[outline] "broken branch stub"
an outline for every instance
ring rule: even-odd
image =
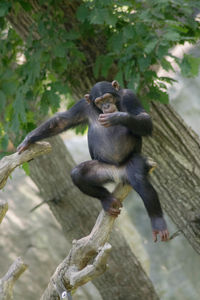
[[[21,257],[18,257],[15,261],[10,267],[8,271],[3,278],[0,279],[0,299],[3,300],[12,300],[13,298],[13,286],[15,282],[20,276],[27,268],[27,266],[23,261]]]

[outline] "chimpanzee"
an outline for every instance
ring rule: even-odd
[[[59,113],[45,122],[27,135],[23,142],[19,145],[18,150],[19,154],[23,151],[27,149],[30,144],[40,140],[60,133],[63,131],[84,123],[89,125],[88,134],[88,141],[89,149],[92,160],[81,163],[72,170],[71,175],[74,184],[84,193],[100,200],[104,210],[113,217],[117,217],[120,212],[121,203],[103,185],[109,182],[116,182],[120,181],[131,185],[137,193],[141,196],[151,221],[154,242],[157,242],[157,235],[159,234],[162,241],[168,241],[169,235],[157,194],[155,190],[148,179],[149,166],[145,158],[141,155],[142,141],[142,136],[148,136],[152,134],[152,122],[150,117],[144,110],[139,101],[131,90],[120,88],[117,81],[110,82],[104,81],[96,83],[88,94],[71,108],[68,111]]]

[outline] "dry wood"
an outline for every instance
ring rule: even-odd
[[[13,298],[13,286],[15,282],[25,270],[26,270],[27,266],[23,261],[21,257],[18,257],[15,262],[11,265],[8,271],[2,279],[0,279],[0,300],[12,300]]]
[[[0,225],[8,209],[8,204],[6,200],[0,199]]]
[[[9,176],[15,168],[22,164],[31,160],[40,155],[48,153],[51,151],[51,147],[49,143],[47,142],[37,142],[29,147],[28,150],[27,150],[23,152],[19,155],[17,152],[11,155],[7,156],[4,157],[0,162],[0,190],[4,187]]]
[[[99,276],[106,271],[107,265],[107,260],[112,247],[108,242],[114,223],[116,218],[109,216],[103,209],[99,215],[93,228],[90,234],[87,236],[78,240],[74,240],[72,248],[68,255],[58,267],[51,278],[48,286],[41,298],[41,300],[47,300],[70,299],[69,292],[74,292],[78,287]],[[121,202],[125,199],[132,188],[131,186],[119,183],[116,187],[113,193],[114,197],[120,200]],[[148,160],[150,171],[157,165],[151,159]]]
[[[11,155],[7,156],[0,160],[0,190],[1,188],[2,190],[6,183],[9,176],[15,168],[19,166],[24,163],[34,159],[36,157],[43,154],[49,153],[51,150],[51,145],[47,142],[37,142],[29,147],[28,150],[27,150],[23,152],[19,155],[17,152]],[[4,200],[0,200],[0,223],[1,223],[8,209],[8,203]]]
[[[16,153],[12,154],[13,155],[5,156],[0,162],[0,189],[2,189],[5,185],[9,176],[16,167],[22,164],[31,160],[40,155],[45,154],[51,151],[51,145],[46,142],[39,142],[30,146],[27,150],[20,154]],[[4,277],[0,281],[0,300],[13,300],[13,287],[14,283],[25,270],[26,270],[27,266],[23,262],[20,256],[12,265]],[[8,203],[4,200],[0,200],[0,223],[1,223],[8,209]]]
[[[41,298],[41,300],[46,300],[67,299],[67,293],[76,291],[75,290],[80,286],[95,278],[105,272],[108,256],[112,246],[107,242],[111,233],[115,218],[110,216],[102,210],[99,215],[93,228],[89,235],[81,239],[73,241],[73,245],[68,255],[58,267],[53,275],[47,288]],[[113,193],[115,197],[121,201],[125,199],[132,187],[119,183]]]
[[[73,246],[69,254],[57,268],[54,274],[51,278],[50,282],[41,299],[43,300],[56,299],[65,299],[68,292],[75,291],[77,287],[82,285],[102,274],[106,269],[107,259],[112,246],[107,242],[115,220],[115,218],[108,215],[102,210],[98,217],[94,227],[89,235],[77,241],[73,240]],[[0,188],[2,189],[5,185],[8,177],[15,168],[25,162],[27,162],[40,155],[45,154],[51,151],[51,145],[47,142],[37,142],[29,147],[28,149],[20,154],[16,153],[5,157],[0,161]],[[0,297],[2,295],[2,300],[12,299],[12,291],[13,283],[26,268],[21,259],[18,259],[11,267],[7,273],[0,282]],[[125,199],[132,187],[119,183],[113,193],[115,197],[121,201]],[[8,205],[5,202],[0,204],[0,221],[2,220],[7,210]],[[155,163],[149,160],[149,165],[153,168],[155,167]]]

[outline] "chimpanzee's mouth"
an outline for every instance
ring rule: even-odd
[[[116,111],[115,109],[110,110],[108,109],[109,110],[104,109],[103,112],[104,114],[111,113],[112,113]]]

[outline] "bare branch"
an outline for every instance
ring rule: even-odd
[[[31,160],[40,155],[48,153],[51,151],[51,147],[49,143],[45,142],[39,142],[32,145],[25,151],[20,154],[16,153],[9,156],[4,157],[0,162],[0,189],[2,189],[5,185],[9,176],[16,167],[22,164]],[[13,300],[13,286],[15,282],[24,271],[26,270],[27,266],[23,263],[22,258],[19,257],[12,265],[4,277],[0,281],[0,300]],[[0,200],[0,223],[1,223],[8,209],[8,203],[4,200]]]
[[[82,239],[76,240],[73,241],[73,245],[68,255],[64,260],[57,268],[55,272],[51,278],[48,286],[41,298],[41,300],[45,300],[68,299],[64,298],[70,291],[73,292],[80,286],[84,284],[105,272],[107,265],[107,259],[112,247],[108,242],[109,237],[112,230],[115,218],[110,216],[102,210],[99,215],[95,224],[90,234]],[[121,201],[125,199],[132,187],[119,183],[113,193],[115,197]]]
[[[0,225],[8,209],[8,204],[6,200],[2,199],[0,199]]]
[[[26,263],[25,265],[21,257],[18,257],[14,263],[11,266],[8,271],[2,279],[0,279],[0,299],[3,300],[12,300],[13,298],[13,286],[15,282],[20,276],[27,268],[27,267]]]
[[[0,162],[0,189],[2,189],[5,185],[9,175],[10,175],[15,168],[22,164],[31,160],[40,155],[48,153],[51,151],[51,147],[49,143],[47,142],[38,142],[33,144],[26,150],[19,155],[17,152],[11,155],[7,156],[4,157]]]
[[[93,228],[89,235],[78,240],[74,240],[72,248],[68,255],[58,267],[51,278],[48,286],[42,295],[41,300],[47,300],[70,299],[71,292],[74,292],[77,288],[105,272],[107,265],[107,259],[112,247],[108,242],[113,226],[115,219],[114,217],[110,216],[102,210],[99,215]],[[120,183],[116,187],[113,192],[114,197],[122,202],[125,199],[132,188],[131,186]],[[148,159],[149,173],[156,167],[156,163],[152,159]]]
[[[15,168],[22,164],[31,160],[40,155],[49,153],[51,150],[51,145],[47,142],[37,142],[29,147],[26,151],[22,152],[20,155],[17,153],[7,156],[0,160],[0,189],[2,189],[5,185],[9,176]],[[1,223],[8,209],[8,205],[7,201],[4,200],[0,200],[0,223]]]

